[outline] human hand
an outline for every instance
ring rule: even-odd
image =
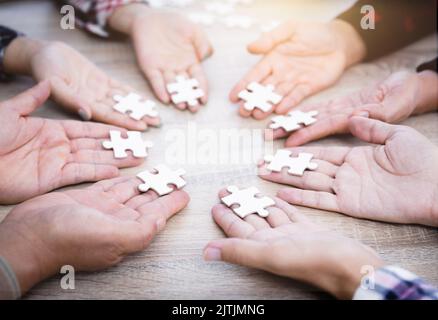
[[[180,75],[197,79],[205,95],[200,99],[204,105],[208,99],[208,86],[206,77],[200,63],[212,54],[213,50],[204,32],[196,25],[179,15],[150,8],[142,4],[131,4],[119,7],[108,20],[111,28],[130,35],[133,42],[139,66],[145,75],[157,96],[162,102],[167,104],[171,101],[165,85],[175,81],[176,76]],[[184,103],[176,105],[181,110],[188,108],[195,113],[200,106],[191,107]]]
[[[137,178],[121,177],[114,179],[101,181],[85,189],[50,193],[27,201],[15,207],[0,225],[0,255],[6,259],[16,274],[23,294],[37,283],[59,272],[62,266],[71,265],[78,271],[93,271],[109,267],[118,263],[128,254],[143,250],[150,244],[156,234],[164,228],[167,220],[184,208],[190,200],[188,194],[183,191],[175,191],[168,195],[161,197],[151,190],[140,195],[137,188],[140,182]]]
[[[107,140],[110,129],[125,130],[97,123],[74,121],[59,121],[27,116],[45,101],[50,94],[50,83],[46,81],[11,99],[0,103],[0,178],[2,182],[0,186],[0,204],[10,204],[19,202],[63,186],[89,181],[96,181],[114,177],[119,174],[118,168],[137,166],[144,161],[130,156],[124,159],[115,159],[112,151],[103,149],[101,145],[103,140]]]
[[[361,267],[365,265],[371,265],[377,268],[381,266],[382,262],[373,250],[354,240],[333,233],[313,223],[295,208],[278,198],[274,198],[276,203],[275,207],[268,207],[269,215],[266,220],[254,214],[241,219],[228,208],[221,204],[213,207],[212,212],[215,221],[230,239],[219,240],[210,242],[204,250],[204,259],[209,260],[220,260],[253,268],[261,269],[275,274],[296,279],[310,283],[327,291],[339,298],[351,299],[361,280]],[[218,196],[222,197],[228,194],[226,190],[222,190]]]
[[[412,128],[387,124],[383,122],[360,117],[352,117],[349,121],[350,131],[357,137],[367,142],[378,144],[378,146],[346,147],[302,147],[289,149],[295,155],[301,152],[308,152],[313,154],[319,167],[314,171],[306,171],[302,177],[289,175],[286,171],[279,173],[268,173],[265,164],[260,169],[260,178],[294,187],[280,190],[280,194],[288,203],[343,213],[354,217],[398,223],[411,223],[438,226],[438,148],[419,133]]]
[[[146,117],[138,121],[131,118],[126,114],[115,111],[112,106],[117,102],[113,100],[114,95],[126,95],[134,90],[112,78],[74,49],[61,42],[43,42],[22,37],[13,41],[6,51],[5,62],[6,70],[10,73],[25,74],[30,75],[38,82],[50,80],[52,98],[61,106],[81,116],[85,120],[93,120],[122,127],[127,129],[143,131],[150,125],[157,126],[160,122],[159,118]],[[23,57],[16,59],[18,51],[22,52]]]
[[[360,37],[351,26],[344,22],[336,20],[329,23],[306,23],[290,21],[281,25],[274,30],[261,36],[258,40],[248,46],[249,53],[263,55],[261,61],[240,80],[230,93],[230,100],[236,104],[239,100],[238,95],[250,82],[255,81],[266,85],[270,84],[275,86],[275,91],[285,98],[270,112],[265,113],[258,109],[251,112],[244,109],[242,102],[239,112],[241,116],[247,117],[251,115],[257,119],[264,119],[273,111],[282,115],[300,103],[303,99],[324,89],[334,84],[346,68],[360,61],[365,56],[365,47]]]
[[[327,102],[314,105],[312,104],[300,107],[299,110],[306,112],[313,110],[318,111],[317,122],[308,127],[304,127],[291,133],[287,133],[282,129],[277,129],[273,131],[273,139],[288,137],[284,144],[289,147],[297,146],[332,135],[349,133],[348,122],[349,118],[354,115],[363,115],[375,119],[390,123],[398,123],[406,119],[413,114],[418,114],[436,109],[436,105],[427,97],[432,89],[436,91],[436,87],[429,85],[432,79],[423,73],[418,74],[414,72],[400,71],[392,74],[378,84],[349,95],[340,98],[336,98]]]

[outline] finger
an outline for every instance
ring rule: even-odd
[[[298,188],[286,188],[278,191],[278,197],[282,199],[291,204],[319,209],[324,210],[331,211],[340,212],[338,204],[336,195],[332,194],[332,193],[313,191],[297,189]]]
[[[93,120],[101,122],[106,123],[131,130],[140,131],[144,131],[147,129],[147,125],[144,121],[132,119],[128,114],[121,113],[113,109],[114,100],[108,99],[104,102],[95,104],[93,111]]]
[[[140,183],[138,179],[136,178],[132,178],[131,176],[131,178],[125,181],[121,181],[118,183],[116,183],[105,192],[118,202],[122,204],[124,204],[132,198],[140,194],[140,191],[138,190],[138,186]]]
[[[349,132],[348,125],[348,115],[344,114],[333,115],[325,114],[318,116],[318,121],[311,125],[300,129],[291,133],[285,143],[286,146],[291,147],[302,145],[312,141],[318,140],[332,135],[340,134],[344,134]],[[326,119],[321,117],[326,116]]]
[[[190,77],[193,78],[197,79],[199,83],[199,88],[204,92],[204,96],[200,99],[202,104],[206,104],[208,100],[208,84],[207,79],[202,68],[200,64],[196,64],[192,66],[191,66],[189,70]],[[190,111],[195,112],[200,108],[200,105],[193,107],[189,106]]]
[[[131,177],[127,176],[123,176],[115,178],[112,179],[102,180],[88,187],[87,189],[94,190],[98,190],[102,192],[105,192],[112,188],[115,185],[129,180],[132,179]]]
[[[49,81],[42,81],[35,86],[16,96],[4,102],[5,107],[14,110],[23,116],[28,115],[31,113],[44,103],[48,99],[51,90]]]
[[[310,95],[312,91],[310,86],[306,84],[298,84],[298,85],[294,87],[292,91],[284,98],[276,108],[276,112],[281,114],[285,113],[289,111],[300,103],[307,97]]]
[[[279,207],[277,205],[281,200],[277,198],[274,198],[276,205],[275,207],[271,207],[265,208],[268,210],[269,214],[266,220],[270,225],[270,226],[274,228],[278,227],[282,225],[290,224],[292,222],[291,221],[286,213]]]
[[[70,111],[79,115],[83,120],[88,121],[92,118],[92,112],[90,104],[84,99],[79,95],[74,92],[62,79],[56,77],[51,79],[52,95],[55,101],[66,109]]]
[[[133,209],[138,211],[139,207],[145,204],[153,201],[159,198],[158,194],[154,191],[150,190],[146,192],[132,198],[128,200],[125,204],[127,206]]]
[[[396,129],[400,126],[392,125],[379,121],[362,117],[355,116],[350,118],[349,123],[349,128],[353,135],[364,141],[371,143],[378,144],[383,144],[398,130]]]
[[[242,102],[240,103],[239,104],[239,115],[242,117],[247,118],[251,116],[252,112],[252,111],[245,110],[247,109],[244,107],[244,103]]]
[[[312,159],[312,162],[316,163],[318,166],[313,172],[317,172],[328,176],[333,178],[336,176],[338,169],[339,171],[339,166],[336,165],[327,161],[318,159]],[[259,175],[266,175],[266,172],[270,172],[267,168],[268,165],[267,165],[264,161],[259,164]],[[284,175],[289,175],[286,170],[285,169]]]
[[[262,59],[259,63],[250,70],[235,86],[230,93],[230,99],[233,103],[237,103],[239,100],[238,94],[247,87],[249,83],[254,81],[259,82],[270,75],[272,70],[269,61],[266,59]]]
[[[170,101],[170,96],[167,90],[166,85],[166,80],[164,79],[164,75],[160,70],[156,69],[146,69],[148,70],[144,70],[146,76],[156,96],[161,102],[165,104],[169,104],[171,100]]]
[[[65,120],[56,123],[60,123],[63,127],[69,139],[86,138],[109,138],[109,131],[112,130],[120,131],[123,133],[127,133],[125,129],[119,127],[102,124],[89,122],[85,122],[70,120]]]
[[[214,221],[220,226],[227,236],[232,237],[236,237],[245,238],[249,236],[256,231],[254,227],[250,224],[241,219],[236,215],[228,208],[225,205],[219,204],[212,208],[212,213]]]
[[[251,43],[248,47],[248,52],[255,54],[263,54],[267,53],[273,49],[278,45],[284,42],[290,38],[295,32],[296,24],[292,22],[287,22],[282,24],[273,30],[269,32],[265,33],[257,40]]]
[[[265,180],[271,181],[308,190],[323,191],[332,193],[333,189],[334,179],[324,174],[317,172],[305,171],[302,176],[298,176],[292,175],[287,172],[287,168],[283,168],[282,172],[272,172],[268,175],[264,174],[261,174],[260,177]]]
[[[70,140],[71,152],[74,153],[80,150],[104,150],[102,146],[102,142],[106,140],[104,139],[83,138],[80,138],[76,139]]]
[[[87,163],[69,163],[63,167],[61,174],[61,186],[76,184],[84,182],[98,181],[101,180],[113,178],[118,176],[119,172],[118,168],[114,166],[108,165],[98,165]]]
[[[323,160],[338,166],[342,165],[346,156],[351,149],[352,148],[346,147],[294,147],[292,148],[287,148],[287,150],[291,151],[293,155],[297,155],[300,153],[309,153],[313,155],[314,159]]]
[[[223,261],[227,262],[252,268],[260,269],[269,271],[268,268],[268,264],[266,252],[269,250],[268,246],[264,243],[251,240],[231,238],[231,239],[216,240],[209,243],[204,250],[203,254],[205,261]]]
[[[275,196],[276,206],[284,212],[287,216],[290,222],[308,222],[309,220],[306,216],[299,212],[299,210],[282,199]]]
[[[99,164],[110,165],[115,166],[119,168],[123,168],[134,167],[139,165],[144,162],[144,158],[136,158],[132,155],[128,155],[128,157],[120,159],[115,158],[113,151],[107,150],[89,150],[83,149],[71,154],[70,162],[81,163],[95,164],[95,165]]]
[[[148,221],[147,215],[155,215],[158,219],[162,219],[167,220],[187,206],[190,199],[189,195],[183,190],[176,190],[169,194],[158,198],[151,202],[146,203],[138,208],[138,210],[142,215],[139,219],[142,223]]]
[[[244,220],[251,225],[257,230],[265,229],[270,227],[269,225],[264,218],[259,217],[257,214],[251,214],[242,219]],[[230,194],[226,189],[223,189],[219,191],[219,198],[221,199],[226,196]]]

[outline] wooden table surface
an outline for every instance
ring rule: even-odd
[[[327,298],[321,291],[298,282],[242,267],[221,263],[205,263],[202,258],[202,250],[208,241],[224,236],[211,218],[210,208],[218,202],[217,190],[232,183],[243,186],[254,185],[269,195],[274,195],[281,185],[263,181],[254,175],[254,165],[204,163],[201,154],[202,139],[212,134],[216,137],[230,129],[252,129],[257,135],[267,122],[239,118],[236,108],[227,99],[230,89],[259,58],[248,55],[245,49],[247,43],[258,36],[261,28],[255,27],[248,30],[229,29],[219,24],[206,29],[216,50],[214,56],[203,64],[210,81],[210,100],[207,106],[194,115],[165,106],[159,106],[164,124],[161,128],[148,131],[145,136],[154,141],[155,145],[143,167],[123,170],[122,175],[131,175],[166,160],[173,166],[183,166],[187,171],[187,189],[192,199],[188,207],[179,215],[170,221],[167,227],[146,250],[130,256],[117,266],[101,272],[76,274],[76,290],[68,291],[62,290],[59,284],[60,277],[56,276],[36,286],[25,298],[30,299],[216,299],[304,299]],[[51,1],[12,1],[0,4],[0,23],[18,29],[35,38],[66,41],[111,75],[126,82],[142,93],[150,95],[148,85],[137,68],[130,43],[119,40],[101,40],[90,36],[80,30],[62,30],[59,26],[60,15]],[[405,226],[354,219],[335,213],[299,208],[318,222],[339,232],[360,240],[377,250],[388,263],[401,265],[438,285],[438,233],[436,229],[409,225]],[[421,62],[433,57],[437,48],[434,37],[430,37],[375,63],[359,65],[348,70],[335,86],[305,101],[309,103],[323,100],[350,92],[371,84],[394,71],[413,68]],[[253,16],[259,21],[268,22],[272,19],[296,18],[324,21],[331,19],[349,3],[340,1],[300,1],[256,1],[254,5],[240,10]],[[409,118],[404,124],[414,127],[438,145],[438,113]],[[0,86],[0,99],[4,100],[30,87],[34,81],[24,77]],[[45,117],[63,119],[75,118],[48,101],[34,115]],[[339,145],[354,146],[362,143],[351,137],[331,137],[312,144],[327,146]],[[175,146],[175,136],[181,144],[191,145],[191,154],[172,157],[169,146]],[[12,206],[0,206],[0,220],[6,216]],[[274,148],[282,147],[282,141],[277,141]],[[252,148],[242,145],[243,153]],[[254,148],[259,146],[256,138]],[[196,143],[187,143],[194,139]],[[197,157],[193,156],[196,149]]]

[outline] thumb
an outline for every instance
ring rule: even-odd
[[[376,103],[374,104],[367,104],[362,106],[358,108],[353,112],[353,116],[359,116],[379,120],[386,122],[387,122],[387,117],[384,112],[384,108],[383,104],[380,104]]]
[[[232,238],[209,242],[204,251],[204,259],[208,261],[223,261],[258,269],[266,269],[265,249],[264,245],[256,241]]]
[[[90,107],[86,101],[81,97],[74,93],[71,89],[62,79],[58,78],[51,79],[52,93],[53,99],[59,104],[68,110],[79,115],[83,120],[87,121],[92,118],[92,112]]]
[[[355,136],[362,140],[370,143],[379,144],[383,144],[395,133],[397,129],[397,125],[392,125],[381,121],[357,116],[352,116],[349,120],[349,128],[351,133]]]
[[[288,22],[279,26],[273,30],[269,32],[264,34],[257,40],[248,45],[248,51],[253,54],[265,54],[274,49],[277,45],[282,43],[289,39],[293,34],[295,32],[296,24],[292,22]]]
[[[5,102],[6,107],[10,108],[14,110],[22,116],[28,115],[34,111],[46,101],[50,95],[50,83],[47,81],[42,81],[35,86],[16,96],[6,101]]]

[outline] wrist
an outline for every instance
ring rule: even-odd
[[[47,278],[56,272],[56,268],[48,267],[49,257],[40,250],[40,245],[30,234],[14,223],[4,222],[0,224],[0,256],[4,258],[12,269],[18,281],[20,287],[21,295],[23,295],[39,282]]]
[[[366,52],[366,48],[365,44],[355,29],[348,23],[341,20],[337,19],[329,22],[329,28],[333,31],[337,38],[340,47],[345,55],[346,67],[351,66],[361,61],[365,58]]]
[[[371,276],[370,272],[375,271],[384,265],[383,261],[380,258],[372,249],[360,243],[355,242],[355,245],[348,245],[343,254],[342,253],[342,247],[339,251],[333,258],[332,263],[326,264],[326,272],[321,273],[327,276],[322,278],[320,285],[321,287],[329,292],[339,299],[352,299],[356,291],[359,287],[366,276]]]
[[[32,39],[25,37],[18,37],[9,44],[5,51],[3,63],[4,68],[5,72],[9,74],[28,75],[32,75],[32,69],[31,64],[32,58],[36,53],[44,44],[44,42],[38,40]]]
[[[417,74],[419,81],[419,87],[416,100],[416,105],[415,114],[419,114],[438,110],[438,74],[433,71],[426,70],[421,72]]]
[[[135,22],[139,19],[144,19],[146,15],[150,14],[153,9],[143,3],[134,3],[132,4],[124,5],[117,8],[108,19],[108,25],[111,29],[128,35],[132,34]]]

